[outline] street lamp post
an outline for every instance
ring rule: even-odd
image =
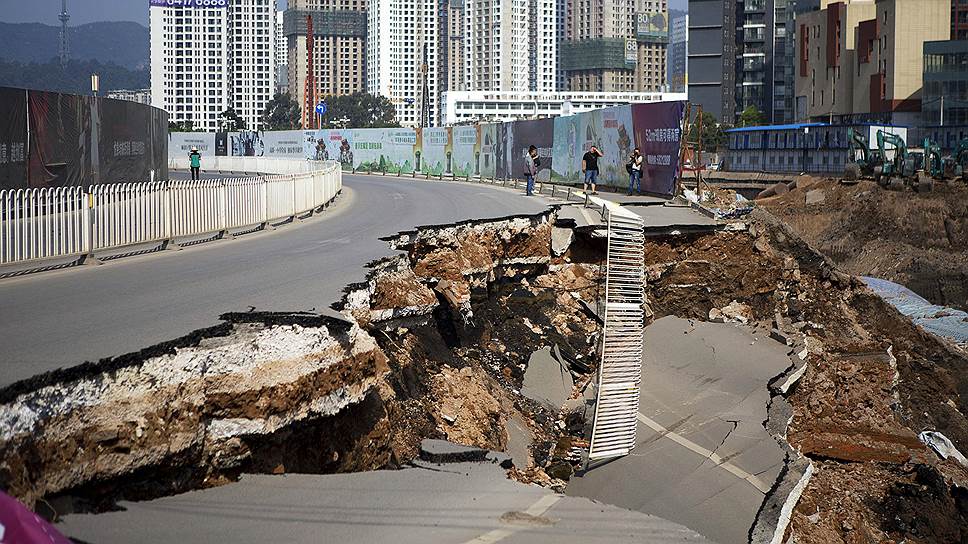
[[[99,74],[91,74],[91,88],[93,96],[96,97],[98,96],[99,88]]]

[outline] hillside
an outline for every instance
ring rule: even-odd
[[[96,22],[69,28],[69,41],[71,58],[75,60],[94,60],[104,63],[113,63],[132,70],[148,69],[149,61],[149,29],[135,22]],[[26,63],[46,63],[59,55],[60,33],[59,27],[35,23],[0,23],[0,59]]]
[[[110,63],[104,63],[94,60],[71,60],[66,69],[61,68],[58,60],[52,59],[43,63],[22,63],[0,59],[0,86],[25,88],[79,94],[90,94],[90,75],[96,73],[100,75],[100,84],[102,95],[108,91],[119,89],[140,89],[149,87],[150,75],[148,70],[132,70]]]

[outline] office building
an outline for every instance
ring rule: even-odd
[[[670,12],[670,33],[667,66],[667,79],[670,92],[685,92],[687,80],[687,70],[688,15],[683,12]]]
[[[511,92],[466,91],[462,92],[447,92],[443,97],[444,119],[446,124],[507,121],[552,117],[574,114],[619,105],[665,101],[686,100],[685,93],[591,92]]]
[[[849,2],[821,3],[822,10],[797,16],[798,36],[798,61],[796,87],[798,109],[807,111],[806,118],[825,121],[866,120],[900,124],[918,124],[922,103],[922,90],[924,79],[924,41],[947,39],[950,27],[950,7],[942,0],[853,0]]]
[[[287,41],[288,80],[290,96],[306,108],[315,108],[315,103],[327,96],[352,94],[366,90],[366,72],[367,0],[289,0],[284,16],[283,32]],[[308,67],[307,37],[309,17],[312,17],[314,87],[311,86],[314,104],[304,105]]]
[[[950,0],[951,11],[950,15],[951,19],[951,27],[950,40],[968,40],[968,3],[964,0]]]
[[[396,109],[396,118],[401,125],[410,127],[433,126],[439,118],[437,110],[438,94],[439,17],[437,0],[372,0],[369,5],[367,33],[366,66],[366,90],[370,93],[387,97]]]
[[[689,0],[689,10],[687,63],[690,101],[703,105],[703,109],[722,121],[731,124],[735,123],[741,112],[747,108],[754,107],[761,112],[768,121],[780,122],[788,116],[787,105],[792,103],[793,84],[789,68],[785,66],[790,57],[786,54],[789,0]]]
[[[666,88],[666,63],[669,25],[666,0],[568,0],[566,40],[560,53],[562,69],[567,73],[569,89],[578,92],[657,92]]]
[[[923,45],[923,70],[922,121],[925,126],[960,126],[960,133],[956,137],[953,132],[947,132],[944,138],[934,138],[947,148],[953,148],[957,142],[965,137],[965,125],[968,125],[968,40],[948,40],[944,41],[926,41]]]
[[[274,43],[272,39],[275,22],[275,0],[234,0],[214,3],[220,7],[169,7],[164,1],[150,7],[151,104],[168,111],[172,122],[191,122],[197,129],[218,130],[219,115],[231,108],[237,112],[249,128],[259,128],[261,114],[272,95],[275,81]]]
[[[478,91],[551,92],[555,90],[557,45],[555,0],[464,0],[465,22],[464,40],[465,82],[467,90]]]

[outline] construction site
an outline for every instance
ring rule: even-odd
[[[699,144],[683,143],[673,197],[588,192],[543,178],[530,199],[510,173],[462,177],[414,169],[387,173],[385,156],[314,170],[214,183],[221,188],[286,183],[282,211],[205,231],[163,239],[160,251],[127,245],[113,255],[81,255],[108,265],[11,273],[0,281],[0,296],[12,309],[0,324],[10,362],[0,385],[0,486],[6,510],[75,542],[349,541],[354,542],[682,542],[755,543],[968,542],[968,194],[962,149],[947,157],[931,142],[910,150],[901,136],[873,126],[874,149],[853,129],[843,175],[706,172]],[[536,130],[552,141],[553,123],[499,129],[523,140]],[[309,200],[297,202],[296,180],[327,184]],[[599,115],[579,126],[625,127]],[[313,145],[350,145],[345,139],[313,137]],[[35,542],[9,528],[14,542]],[[258,167],[290,168],[282,159]]]

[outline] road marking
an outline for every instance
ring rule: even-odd
[[[756,476],[725,460],[716,453],[701,446],[674,432],[667,429],[657,422],[641,413],[637,413],[638,420],[669,439],[715,463],[719,467],[727,471],[750,484],[764,495],[772,489]]]
[[[476,538],[463,543],[466,544],[493,544],[499,542],[512,535],[524,529],[532,529],[535,527],[512,527],[510,528],[495,529]],[[544,515],[551,507],[562,499],[562,495],[549,494],[541,497],[527,509],[523,512],[531,516],[536,517]]]

